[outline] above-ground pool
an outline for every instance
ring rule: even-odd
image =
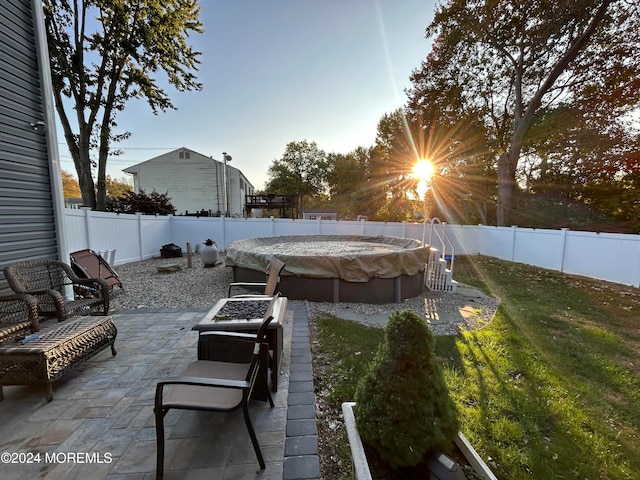
[[[286,264],[280,278],[279,291],[288,298],[324,302],[391,303],[420,295],[424,287],[423,273],[428,259],[430,247],[417,240],[385,236],[302,235],[254,238],[232,242],[226,248],[226,265],[233,267],[233,282],[263,282],[271,260],[276,257]]]

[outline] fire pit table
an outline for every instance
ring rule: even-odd
[[[225,331],[245,333],[256,333],[262,321],[272,297],[245,297],[243,298],[224,298],[218,301],[192,329],[201,333],[211,331]],[[280,297],[275,300],[273,310],[273,319],[269,325],[266,338],[272,354],[269,361],[272,383],[271,388],[273,392],[277,391],[278,380],[283,346],[283,329],[282,324],[286,311],[287,297]],[[206,355],[208,348],[199,348],[199,359],[207,360]]]

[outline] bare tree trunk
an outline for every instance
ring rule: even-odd
[[[54,90],[55,106],[60,118],[64,133],[64,136],[78,176],[78,183],[84,205],[95,209],[96,205],[95,190],[91,169],[91,161],[89,157],[89,144],[90,138],[86,131],[87,127],[81,129],[77,137],[73,133],[68,119],[64,110],[64,106],[60,90]]]
[[[505,226],[511,221],[512,213],[512,204],[513,192],[515,185],[515,173],[511,174],[512,169],[511,166],[514,162],[510,155],[508,151],[499,158],[497,167],[498,189],[498,200],[496,212],[496,221],[498,226]],[[517,164],[517,156],[515,162]]]
[[[98,162],[98,169],[96,189],[96,210],[101,211],[105,211],[106,205],[106,155],[104,155],[104,160],[102,157],[102,151]]]
[[[82,196],[84,206],[87,206],[94,210],[96,209],[95,185],[92,177],[89,158],[83,159],[81,157],[79,162],[82,165],[76,169],[78,174],[78,181]],[[80,156],[86,156],[85,152],[81,152]]]
[[[101,211],[105,211],[106,207],[106,170],[109,147],[109,131],[103,127],[101,130],[101,135],[99,149],[98,168],[97,172],[96,205],[96,210]],[[103,116],[103,126],[107,119]]]
[[[87,125],[82,125],[79,129],[79,133],[77,137],[78,159],[76,166],[79,184],[82,195],[84,205],[90,207],[94,210],[96,209],[95,184],[92,176],[91,161],[89,154],[90,150],[90,132]]]
[[[487,226],[488,222],[487,207],[487,203],[485,202],[473,202],[477,212],[480,217],[480,223]]]
[[[516,170],[525,135],[532,121],[533,115],[515,122],[517,126],[514,131],[509,148],[498,160],[497,165],[498,191],[498,201],[496,213],[497,226],[505,226],[510,224],[512,220],[513,200],[513,193],[516,186]]]

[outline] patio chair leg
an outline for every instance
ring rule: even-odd
[[[165,412],[160,408],[156,407],[154,410],[155,416],[156,429],[157,445],[157,459],[156,476],[156,480],[163,480],[164,449],[164,430],[163,419]]]
[[[254,430],[250,419],[247,402],[242,405],[243,409],[243,413],[249,434],[260,466],[260,469],[263,470],[266,468],[265,462]]]
[[[275,407],[274,406],[274,404],[272,396],[268,387],[267,388],[266,390],[267,394],[269,403],[271,408]]]

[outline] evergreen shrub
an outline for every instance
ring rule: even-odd
[[[358,430],[364,443],[375,449],[382,459],[394,468],[410,467],[418,464],[429,452],[449,452],[459,428],[458,413],[452,400],[435,357],[435,338],[423,319],[412,310],[392,313],[385,330],[385,337],[367,371],[358,384],[355,395],[356,405],[354,411]]]

